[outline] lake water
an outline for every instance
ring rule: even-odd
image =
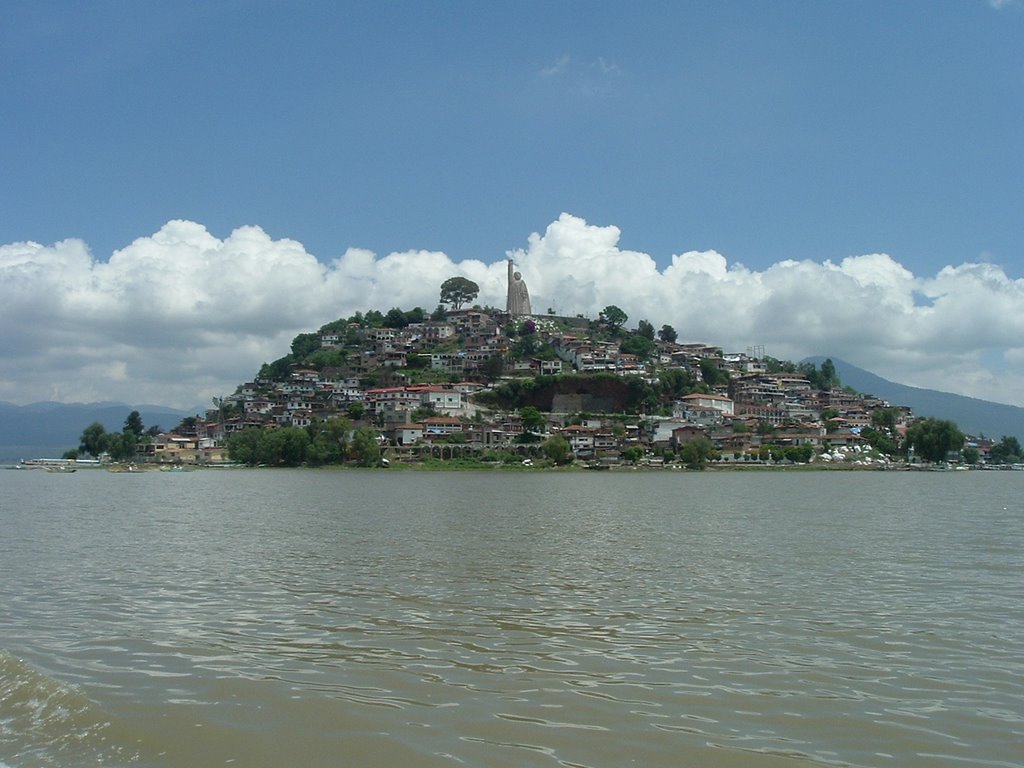
[[[209,470],[190,473],[115,474],[94,470],[59,476],[38,471],[0,473],[0,766],[278,767],[589,766],[772,768],[780,766],[1020,766],[1024,760],[1024,473],[661,472],[509,473]]]

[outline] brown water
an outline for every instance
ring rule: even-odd
[[[387,766],[893,766],[1021,766],[1024,751],[1024,473],[425,473],[233,470],[144,474],[3,472],[0,547],[0,763],[10,766]]]

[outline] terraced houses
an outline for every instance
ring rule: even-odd
[[[395,448],[444,444],[466,446],[465,451],[522,445],[522,415],[484,407],[473,396],[513,379],[574,373],[637,377],[654,386],[672,370],[685,373],[701,390],[678,396],[667,406],[631,414],[586,413],[586,401],[561,400],[584,406],[573,410],[544,412],[543,434],[563,434],[578,458],[613,459],[635,445],[655,454],[677,450],[691,440],[706,439],[724,456],[744,460],[763,455],[765,445],[827,447],[864,445],[861,429],[872,424],[872,413],[890,404],[839,388],[818,389],[800,371],[769,371],[764,359],[706,344],[657,341],[646,358],[623,352],[617,340],[594,332],[593,324],[582,318],[529,317],[530,328],[514,328],[523,320],[498,311],[475,308],[449,312],[444,320],[429,320],[394,328],[366,328],[356,322],[319,332],[319,349],[338,352],[343,363],[314,366],[295,359],[283,375],[259,375],[224,399],[227,408],[210,410],[197,426],[194,438],[222,444],[232,433],[251,427],[307,426],[318,420],[341,416],[379,428],[382,440]],[[911,416],[908,409],[896,409],[895,429],[904,429]]]

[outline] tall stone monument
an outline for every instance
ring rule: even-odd
[[[514,270],[514,264],[512,259],[508,259],[507,266],[508,273],[507,312],[512,315],[528,315],[532,314],[528,290],[520,272]]]

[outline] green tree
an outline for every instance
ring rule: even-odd
[[[111,460],[118,462],[129,461],[135,457],[137,445],[135,435],[130,432],[124,432],[120,433],[108,433],[106,443],[106,450],[110,456]]]
[[[370,328],[379,328],[384,327],[385,317],[379,310],[368,310],[364,316],[364,326]]]
[[[628,319],[628,316],[622,309],[615,305],[608,305],[599,313],[599,320],[607,325],[614,331],[616,331],[623,326]]]
[[[487,383],[492,383],[498,379],[504,371],[505,363],[503,356],[495,352],[485,359],[481,364],[480,370]]]
[[[819,384],[821,389],[832,389],[840,386],[840,379],[833,362],[830,357],[821,364]]]
[[[351,442],[350,455],[359,467],[375,467],[380,465],[382,456],[377,431],[369,427],[359,427],[353,433]]]
[[[405,368],[409,370],[423,370],[429,368],[431,364],[430,356],[426,354],[413,354],[411,353],[407,355]]]
[[[518,359],[523,359],[531,357],[538,350],[539,344],[536,334],[531,333],[520,337],[512,346],[512,355]]]
[[[291,372],[292,363],[294,362],[292,356],[290,355],[278,359],[270,363],[264,363],[259,372],[259,378],[268,381],[281,381],[287,379]]]
[[[680,368],[663,370],[659,374],[658,384],[663,402],[670,402],[693,393],[696,387],[696,380],[693,374]]]
[[[1003,436],[999,442],[993,445],[990,451],[990,462],[994,464],[1009,464],[1020,463],[1024,457],[1024,453],[1017,438],[1012,436]]]
[[[644,452],[642,447],[638,446],[631,446],[624,449],[621,453],[622,459],[630,463],[637,463],[643,456]]]
[[[964,442],[964,436],[954,422],[932,418],[926,418],[915,421],[907,430],[907,441],[918,456],[929,462],[938,463],[946,460],[949,453],[960,450]]]
[[[132,434],[137,438],[141,437],[145,433],[145,428],[139,411],[133,410],[128,416],[125,421],[123,431]]]
[[[671,325],[665,324],[658,332],[658,336],[662,341],[672,343],[677,340],[677,332]]]
[[[454,276],[444,281],[441,286],[440,293],[440,303],[451,305],[453,309],[460,309],[463,305],[473,301],[479,295],[479,288],[478,284],[462,276]]]
[[[94,422],[87,426],[80,437],[80,444],[79,451],[97,457],[106,451],[110,439],[103,426],[100,422]]]
[[[257,463],[273,466],[298,466],[305,462],[310,441],[309,436],[305,429],[298,427],[283,427],[262,431],[256,450]]]
[[[338,349],[322,348],[316,350],[306,358],[306,362],[316,370],[322,370],[329,367],[344,367],[347,361],[348,354],[344,349]]]
[[[655,337],[655,330],[653,324],[643,318],[638,323],[637,333],[642,337],[647,339],[653,341]]]
[[[389,310],[385,317],[385,327],[399,329],[406,327],[409,323],[406,313],[399,308],[396,307]]]
[[[967,447],[963,449],[961,453],[964,463],[971,465],[977,464],[980,458],[980,451],[974,447]]]
[[[295,360],[304,360],[320,348],[321,344],[319,335],[315,333],[299,333],[293,340],[291,344],[291,349],[292,355]]]
[[[805,375],[809,383],[813,388],[821,390],[828,390],[840,388],[840,381],[831,358],[824,360],[820,369],[812,362],[803,362],[796,366],[795,371]],[[787,367],[792,367],[792,363],[787,363]]]
[[[892,407],[876,408],[871,415],[872,425],[887,432],[893,437],[896,433],[896,421],[900,410]],[[837,411],[834,415],[838,415]]]
[[[813,454],[813,448],[807,444],[787,447],[784,452],[785,458],[794,463],[807,463]]]
[[[897,454],[897,445],[895,440],[886,430],[874,427],[864,427],[861,431],[861,436],[866,439],[871,447],[884,454],[891,456]]]
[[[626,410],[642,413],[650,412],[658,409],[661,405],[657,390],[641,376],[628,376],[626,380],[627,395],[626,402]]]
[[[196,431],[198,419],[194,416],[189,416],[183,418],[179,423],[171,432],[178,435],[192,435],[196,434]]]
[[[340,417],[335,417],[328,419],[317,419],[306,428],[311,440],[307,454],[307,462],[315,465],[340,463],[347,457],[348,440],[351,424],[347,419]]]
[[[438,415],[434,404],[429,402],[418,407],[412,411],[410,416],[411,422],[416,423],[420,422]]]
[[[264,430],[254,427],[250,427],[233,434],[227,439],[228,456],[234,462],[242,463],[251,466],[258,465],[258,446]]]
[[[839,421],[837,420],[840,415],[839,410],[829,407],[821,411],[820,417],[825,426],[826,433],[830,434],[838,430],[839,426]]]
[[[797,372],[797,366],[790,361],[779,360],[770,356],[766,356],[762,358],[768,373],[793,373]]]
[[[529,432],[539,433],[543,432],[546,424],[546,420],[544,415],[537,407],[527,405],[519,409],[519,413],[525,430]]]
[[[710,386],[725,385],[729,383],[729,376],[727,372],[719,368],[711,358],[702,358],[699,364],[704,382]]]
[[[642,360],[646,360],[652,355],[656,348],[654,342],[645,336],[638,333],[627,335],[622,341],[620,345],[620,351],[626,354],[634,355]]]
[[[552,435],[542,444],[542,450],[547,458],[557,465],[562,465],[570,463],[573,459],[570,445],[567,439],[560,435]]]
[[[687,468],[694,469],[704,469],[708,460],[714,452],[712,442],[706,437],[697,437],[685,443],[680,449],[679,454],[681,460],[686,464]]]

